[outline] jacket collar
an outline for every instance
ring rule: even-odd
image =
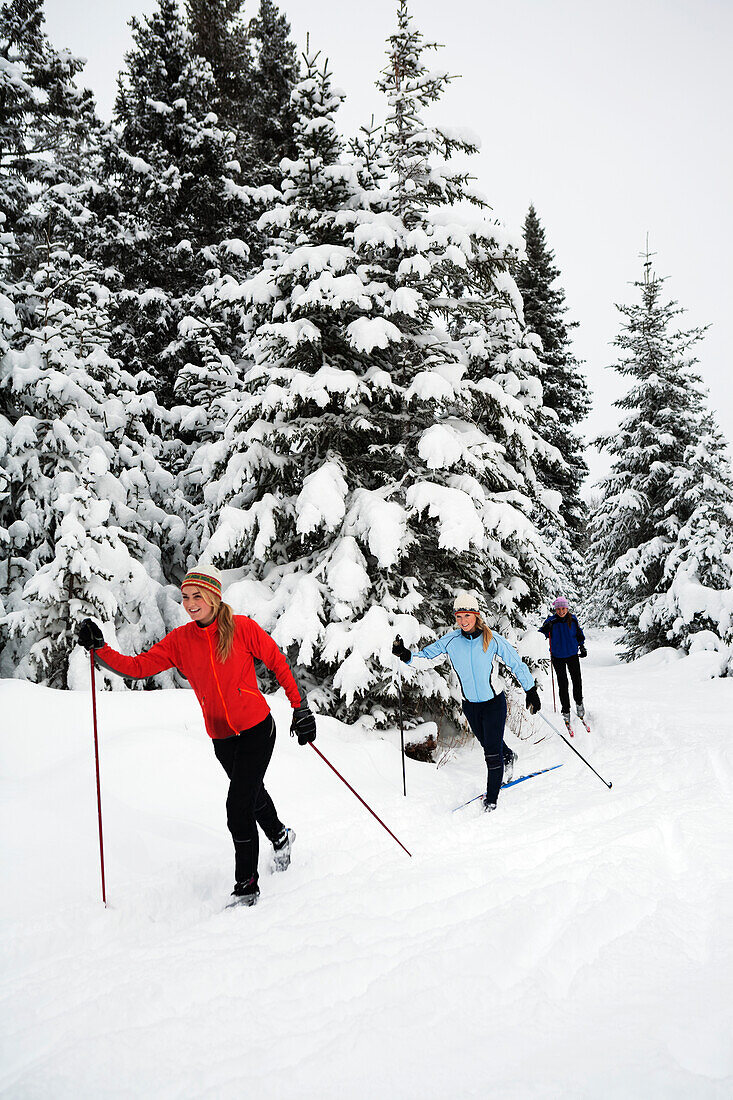
[[[206,625],[196,622],[195,621],[193,625],[199,630],[206,633],[211,633],[216,631],[218,620],[218,616],[216,616],[212,622]]]

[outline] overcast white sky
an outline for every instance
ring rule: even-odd
[[[436,111],[437,120],[476,131],[483,147],[472,169],[496,214],[512,228],[521,227],[529,202],[534,202],[556,256],[572,319],[581,323],[574,340],[593,391],[594,408],[584,428],[587,437],[614,429],[619,418],[611,403],[625,388],[616,373],[604,369],[615,357],[610,343],[620,328],[614,302],[631,300],[647,232],[658,273],[669,276],[668,291],[688,311],[684,325],[713,325],[701,346],[699,367],[728,440],[733,440],[733,320],[733,80],[730,53],[733,40],[732,0],[527,0],[413,0],[412,11],[427,40],[445,44],[432,63],[460,75]],[[374,81],[383,64],[385,39],[395,26],[395,0],[280,0],[301,49],[307,34],[330,60],[335,83],[348,93],[341,124],[349,132],[384,109]],[[151,11],[155,0],[46,0],[47,28],[53,42],[89,59],[83,81],[95,91],[102,116],[111,117],[116,76],[130,43],[129,16]],[[588,457],[596,477],[606,471],[607,462],[591,452]],[[259,0],[249,0],[244,12],[254,14]]]

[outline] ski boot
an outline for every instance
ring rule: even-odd
[[[233,899],[225,908],[230,908],[240,906],[252,906],[256,904],[260,895],[259,889],[254,877],[244,882],[236,882],[231,895]]]
[[[585,708],[583,703],[576,705],[576,712],[579,720],[587,732],[590,733],[591,731],[590,727],[585,717]]]
[[[296,837],[294,830],[285,827],[279,837],[273,842],[274,850],[274,871],[281,872],[287,869],[290,863],[292,845]]]
[[[488,796],[483,796],[482,800],[482,804],[484,811],[488,813],[494,811],[497,807],[497,803],[488,801]]]
[[[514,765],[518,758],[517,754],[511,750],[508,750],[508,754],[504,760],[504,767],[503,782],[508,783],[512,780],[514,768]]]

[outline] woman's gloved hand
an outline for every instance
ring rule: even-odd
[[[535,685],[526,692],[526,706],[532,715],[541,710],[541,701]]]
[[[316,736],[316,720],[306,703],[294,710],[290,730],[291,736],[297,736],[299,745],[302,746],[315,740]]]
[[[587,656],[587,651],[585,645],[581,645],[579,648],[579,657],[582,658],[586,658]]]
[[[392,654],[397,657],[405,663],[409,663],[411,659],[411,653],[405,646],[401,637],[396,635],[392,648]]]
[[[79,626],[77,637],[78,643],[88,651],[102,648],[105,644],[104,638],[101,630],[97,623],[86,617]]]

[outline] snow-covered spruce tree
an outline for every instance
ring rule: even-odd
[[[44,248],[52,205],[40,206],[37,201],[55,187],[65,190],[81,181],[86,148],[98,127],[91,93],[79,89],[73,81],[84,65],[67,51],[55,51],[44,31],[43,0],[10,0],[0,6],[0,232],[0,277],[6,281],[22,277],[37,266],[35,252],[40,243]]]
[[[249,66],[249,53],[247,39],[247,27],[244,17],[244,0],[185,0],[186,22],[192,37],[192,48],[197,55],[207,61],[211,69],[216,87],[216,101],[211,108],[216,110],[221,124],[234,131],[241,128]]]
[[[446,629],[454,590],[463,587],[487,588],[494,621],[502,629],[519,628],[551,567],[530,517],[532,502],[525,471],[514,468],[501,443],[489,437],[479,424],[486,395],[502,409],[503,420],[527,424],[526,408],[498,384],[472,381],[467,347],[452,337],[436,315],[452,309],[445,290],[474,254],[477,239],[500,262],[505,259],[497,228],[487,221],[472,229],[445,208],[466,197],[466,175],[449,170],[445,159],[471,142],[424,125],[419,113],[439,98],[448,77],[429,73],[421,60],[422,44],[403,3],[381,86],[389,98],[390,113],[380,153],[353,163],[342,152],[332,116],[339,98],[311,57],[296,92],[298,157],[286,169],[282,203],[263,219],[280,233],[263,272],[240,287],[241,299],[253,309],[248,352],[254,360],[241,408],[232,416],[223,449],[214,449],[208,500],[218,514],[218,526],[207,551],[221,566],[244,569],[242,586],[230,589],[232,598],[266,625],[291,656],[314,703],[347,719],[369,710],[378,723],[394,717],[392,638],[399,631],[411,645]],[[405,690],[413,714],[456,718],[459,711],[447,670],[437,667]]]
[[[153,379],[161,401],[168,409],[176,403],[175,388],[180,370],[207,366],[198,356],[197,345],[183,321],[191,313],[196,292],[223,266],[239,276],[248,269],[248,244],[239,240],[237,247],[224,250],[221,243],[236,238],[251,196],[238,184],[239,166],[232,158],[234,135],[221,127],[210,106],[217,101],[217,90],[209,64],[194,53],[189,35],[174,0],[159,0],[151,15],[132,21],[134,47],[126,56],[127,68],[120,78],[114,118],[119,129],[117,140],[108,142],[105,186],[96,204],[100,222],[94,252],[99,261],[119,274],[110,309],[113,331],[112,351],[130,371]]]
[[[6,483],[3,504],[10,550],[5,581],[8,591],[2,625],[6,638],[0,674],[24,676],[58,687],[74,686],[84,676],[74,638],[77,624],[84,615],[95,615],[114,625],[109,637],[131,646],[149,645],[180,620],[180,607],[161,577],[159,542],[182,535],[182,524],[166,515],[153,501],[166,490],[166,477],[153,458],[146,421],[156,418],[157,403],[153,393],[137,394],[135,380],[108,356],[107,292],[94,265],[49,242],[46,261],[36,271],[23,325],[8,298],[3,299],[4,354],[0,363],[0,399],[13,415],[0,421]]]
[[[729,503],[726,487],[728,476],[719,443],[711,430],[698,375],[692,370],[697,360],[690,352],[704,336],[704,329],[679,330],[674,320],[684,311],[674,302],[662,300],[663,280],[655,276],[647,257],[643,280],[634,283],[642,302],[618,307],[625,320],[615,344],[623,353],[614,368],[632,381],[630,391],[615,404],[626,412],[618,431],[597,441],[614,458],[610,475],[600,483],[601,501],[591,521],[591,588],[596,621],[624,626],[624,658],[630,660],[661,645],[684,644],[686,633],[677,617],[674,629],[661,609],[675,601],[667,595],[676,576],[682,584],[683,568],[693,531],[699,532],[708,513],[723,518]],[[706,577],[724,577],[726,546],[717,539],[708,549],[717,564],[707,563]],[[705,501],[697,501],[689,483],[702,475]],[[719,469],[705,479],[701,455]]]
[[[268,628],[276,623],[276,640],[297,655],[301,666],[318,662],[307,675],[310,688],[321,680],[319,644],[335,587],[342,603],[348,599],[345,574],[358,577],[360,567],[369,586],[364,560],[354,536],[321,528],[323,507],[334,520],[346,506],[341,450],[354,447],[352,417],[356,417],[356,438],[368,430],[363,399],[373,387],[364,380],[370,373],[369,357],[354,350],[347,331],[348,319],[361,317],[371,309],[371,296],[357,272],[349,222],[341,224],[350,207],[361,200],[355,170],[342,159],[342,145],[333,120],[343,94],[333,89],[327,67],[315,52],[304,56],[305,77],[294,89],[297,157],[284,162],[280,201],[261,218],[261,228],[274,237],[263,271],[239,286],[224,278],[217,289],[220,302],[241,302],[243,326],[249,335],[245,350],[252,364],[244,379],[244,390],[216,395],[213,412],[228,423],[223,439],[199,450],[196,459],[198,478],[205,491],[204,524],[210,511],[219,522],[207,552],[227,568],[247,564],[248,583],[242,609],[252,612]],[[329,569],[331,589],[314,573]],[[339,590],[336,583],[339,561],[344,579]],[[343,544],[338,553],[329,552],[334,539]],[[376,386],[389,382],[384,375]]]
[[[673,474],[667,506],[670,533],[677,533],[665,563],[663,589],[648,601],[633,640],[647,648],[665,645],[681,647],[687,651],[696,646],[722,651],[721,675],[733,675],[733,479],[726,442],[719,429],[713,414],[703,412],[698,424],[696,437],[686,448],[681,465]]]
[[[253,177],[247,181],[257,185],[278,184],[280,179],[279,164],[283,157],[292,158],[295,154],[295,110],[291,97],[292,90],[299,77],[297,50],[292,40],[289,23],[272,0],[260,0],[259,11],[248,24],[248,41],[250,52],[249,80],[246,92],[245,126],[252,140],[253,152],[256,159],[253,163]]]
[[[242,0],[187,0],[187,13],[194,51],[211,65],[217,92],[213,103],[222,124],[233,137],[236,160],[231,162],[248,186],[235,189],[240,202],[230,229],[236,236],[224,238],[216,250],[217,266],[209,268],[206,282],[191,299],[188,316],[179,324],[180,349],[188,352],[189,362],[177,373],[176,395],[193,407],[181,417],[183,435],[195,428],[197,438],[211,438],[222,430],[215,416],[219,394],[238,385],[238,369],[234,363],[240,358],[243,319],[239,309],[231,307],[219,288],[245,271],[260,268],[271,235],[257,225],[263,206],[277,196],[269,181],[280,181],[279,161],[293,152],[293,111],[289,98],[298,72],[295,48],[289,38],[289,25],[269,0],[262,0],[259,13],[246,24],[242,20]],[[185,483],[187,494],[192,485]]]
[[[494,486],[514,493],[514,499],[552,553],[552,581],[547,578],[548,557],[544,551],[524,563],[525,596],[521,606],[523,613],[538,605],[550,591],[571,590],[574,556],[567,528],[560,511],[561,495],[543,482],[539,468],[562,467],[564,458],[538,430],[544,411],[540,364],[535,349],[536,338],[523,321],[521,296],[508,268],[516,264],[517,248],[498,223],[489,223],[491,236],[485,240],[486,230],[474,235],[473,252],[462,272],[451,277],[448,319],[450,334],[464,349],[477,399],[477,423],[492,442],[505,481]],[[511,532],[505,531],[501,543],[502,551],[518,560],[525,560],[526,525],[519,525]],[[490,591],[496,589],[497,571],[490,564],[483,587]],[[517,627],[511,616],[501,627],[511,633]],[[500,608],[503,602],[500,595],[494,600]]]
[[[547,245],[545,232],[534,206],[530,205],[524,224],[525,257],[516,270],[516,281],[523,300],[525,322],[528,330],[540,337],[541,345],[538,349],[539,373],[543,388],[543,405],[537,424],[538,433],[563,457],[561,462],[540,458],[538,468],[545,486],[561,494],[561,512],[568,530],[568,538],[556,540],[556,553],[570,564],[568,572],[573,587],[577,588],[582,573],[580,547],[587,534],[588,510],[580,494],[580,487],[589,473],[583,454],[584,443],[576,428],[590,410],[590,395],[580,362],[573,352],[571,333],[578,323],[566,321],[565,292],[556,284],[560,274],[553,251]]]
[[[243,16],[244,0],[186,0],[187,21],[193,37],[193,47],[211,66],[217,90],[216,110],[221,124],[235,133],[235,155],[241,166],[243,178],[249,185],[279,184],[279,160],[295,155],[293,129],[295,118],[290,99],[292,90],[298,76],[297,51],[290,37],[290,25],[271,0],[261,0],[258,12],[246,24]]]
[[[469,493],[483,532],[478,587],[485,592],[492,622],[502,631],[515,636],[550,590],[557,567],[536,527],[552,515],[561,527],[556,498],[540,483],[535,467],[537,455],[550,450],[532,428],[543,397],[536,376],[536,359],[521,321],[521,298],[510,272],[519,251],[502,226],[491,217],[485,200],[472,189],[470,176],[449,164],[454,154],[476,152],[476,140],[464,131],[425,125],[421,113],[440,98],[450,78],[442,71],[429,73],[422,56],[426,48],[403,0],[398,5],[398,31],[392,38],[380,85],[390,104],[383,151],[391,167],[391,207],[408,233],[397,257],[384,247],[372,251],[398,286],[416,290],[423,310],[415,313],[432,338],[444,342],[439,354],[460,363],[462,398],[457,407],[465,421],[452,418],[440,401],[425,413],[437,423],[415,439],[424,455],[426,439],[440,440],[443,459],[427,463],[451,489]],[[415,353],[404,336],[397,354],[408,374],[414,369]],[[472,202],[476,215],[458,215],[452,206]],[[458,515],[460,495],[446,497],[446,519],[453,507]],[[446,612],[442,603],[431,626],[439,632]],[[405,336],[410,334],[411,317],[398,317]],[[473,459],[460,451],[469,441],[476,450]],[[428,513],[444,522],[434,504]],[[438,317],[446,327],[428,328]],[[450,573],[443,574],[442,585],[451,585]],[[426,342],[424,336],[415,334],[418,348]],[[427,353],[431,364],[437,345]],[[468,423],[480,433],[472,438]],[[372,219],[380,231],[382,218]],[[444,534],[435,529],[439,543]]]
[[[52,46],[45,32],[42,0],[12,0],[0,6],[0,290],[10,299],[22,325],[29,307],[27,301],[34,274],[46,258],[49,240],[58,238],[60,232],[69,239],[79,234],[80,226],[89,216],[84,203],[84,191],[89,175],[89,166],[101,132],[90,92],[80,90],[74,82],[84,62]]]
[[[18,487],[7,452],[18,431],[23,412],[8,381],[11,353],[26,343],[25,331],[37,323],[38,292],[35,283],[36,273],[47,257],[49,239],[61,229],[69,236],[85,215],[77,193],[86,176],[86,158],[98,128],[91,94],[78,89],[73,80],[84,64],[66,51],[55,51],[45,32],[42,0],[11,0],[0,7],[0,294],[2,298],[0,361],[3,383],[0,389],[0,597],[6,606],[13,606],[33,566],[27,556],[23,536],[19,538]],[[0,650],[7,639],[7,619],[0,624]]]

